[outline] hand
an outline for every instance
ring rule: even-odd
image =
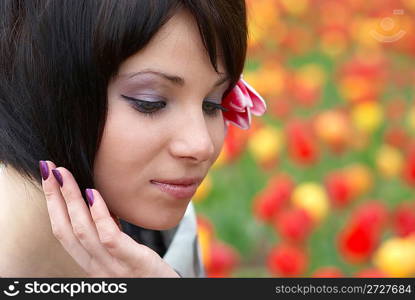
[[[70,172],[62,167],[57,168],[53,162],[45,160],[44,171],[48,171],[49,175],[46,180],[42,177],[42,186],[45,195],[53,233],[65,249],[84,270],[91,277],[180,277],[155,251],[148,247],[138,243],[122,231],[110,213],[103,198],[97,190],[91,189],[93,204],[88,208],[83,198],[78,185]],[[63,185],[61,186],[57,179],[61,175]]]

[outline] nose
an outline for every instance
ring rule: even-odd
[[[214,145],[203,113],[197,113],[193,111],[181,115],[181,121],[176,123],[178,125],[173,127],[171,132],[173,137],[170,144],[170,151],[172,155],[178,158],[185,158],[197,163],[210,160],[214,153]]]

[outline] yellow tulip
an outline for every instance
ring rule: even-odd
[[[244,73],[244,79],[249,82],[251,86],[254,86],[258,93],[262,95],[271,95],[276,96],[281,94],[285,87],[285,83],[286,73],[280,64],[272,60],[268,60],[263,62],[261,68],[253,72],[248,72]]]
[[[310,215],[317,223],[321,221],[327,214],[329,210],[329,200],[324,188],[320,184],[312,182],[306,182],[299,185],[294,189],[291,200],[294,206],[302,208],[306,210]]]
[[[280,22],[278,6],[272,1],[266,0],[255,0],[253,1],[246,1],[246,5],[248,13],[249,34],[248,45],[249,48],[257,47],[266,40],[268,40],[271,33],[273,36],[273,41],[277,37],[281,35],[279,33],[282,23]]]
[[[376,48],[381,47],[382,41],[378,39],[376,34],[380,20],[377,18],[367,18],[363,19],[359,18],[355,18],[357,19],[351,25],[352,28],[351,32],[354,38],[358,44],[364,47]]]
[[[307,87],[313,88],[320,87],[324,82],[326,77],[325,72],[321,65],[312,63],[313,64],[308,64],[300,68],[296,73],[297,80]]]
[[[296,1],[290,0],[280,0],[280,2],[283,6],[286,11],[290,14],[297,16],[304,14],[307,10],[309,6],[309,0],[294,0]]]
[[[410,277],[415,275],[415,239],[411,237],[403,238],[398,238],[394,237],[396,238],[391,238],[382,243],[374,255],[373,260],[374,265],[391,277]]]
[[[195,193],[192,199],[192,201],[197,202],[199,202],[206,198],[210,191],[212,186],[212,181],[211,176],[212,175],[208,174],[207,175],[201,183]]]
[[[356,104],[352,111],[352,119],[356,128],[361,131],[366,133],[370,133],[377,129],[381,123],[383,118],[383,114],[382,107],[376,102],[370,101],[372,102],[365,102]]]
[[[400,174],[403,166],[403,157],[399,150],[391,146],[387,145],[381,146],[376,155],[376,164],[381,174],[385,177],[394,177]]]
[[[414,133],[415,133],[415,106],[414,106],[409,110],[407,118],[407,122],[411,131]]]
[[[211,247],[212,235],[208,229],[203,226],[199,225],[197,228],[198,235],[198,239],[200,247],[202,257],[203,265],[206,267],[210,265],[211,257],[210,251]]]
[[[252,154],[254,158],[258,163],[266,165],[267,163],[275,161],[279,154],[281,150],[283,143],[283,135],[280,130],[272,126],[265,125],[254,132],[251,136],[248,141],[248,148]]]
[[[332,57],[334,57],[338,56],[343,53],[346,49],[347,45],[347,42],[345,37],[344,34],[334,31],[333,32],[329,32],[325,33],[321,36],[320,45],[320,49],[326,54]]]
[[[220,167],[227,163],[227,156],[226,149],[227,148],[223,147],[218,157],[214,163],[213,164],[211,168],[211,169],[215,169]]]

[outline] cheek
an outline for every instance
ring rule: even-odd
[[[220,154],[221,151],[223,147],[227,132],[227,127],[224,123],[220,117],[219,117],[217,122],[215,122],[211,125],[210,130],[210,136],[212,137],[212,141],[214,145],[215,151],[214,157],[212,159],[212,164],[214,163]]]
[[[131,108],[121,103],[112,105],[109,110],[101,142],[95,159],[94,168],[94,178],[97,189],[100,189],[111,198],[116,194],[125,191],[127,185],[136,186],[145,172],[147,167],[157,153],[160,146],[160,138],[156,128],[150,128],[144,124],[142,119],[138,118],[135,111]]]

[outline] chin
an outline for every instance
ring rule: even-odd
[[[130,216],[130,218],[121,218],[126,221],[137,226],[147,229],[154,230],[167,230],[171,229],[179,224],[183,217],[185,212],[185,209],[181,214],[167,215],[162,216],[150,217],[149,219],[145,219],[140,216]]]
[[[181,217],[173,222],[171,221],[161,223],[161,222],[146,224],[140,227],[142,227],[147,229],[156,230],[168,230],[173,228],[179,224],[181,220]]]

